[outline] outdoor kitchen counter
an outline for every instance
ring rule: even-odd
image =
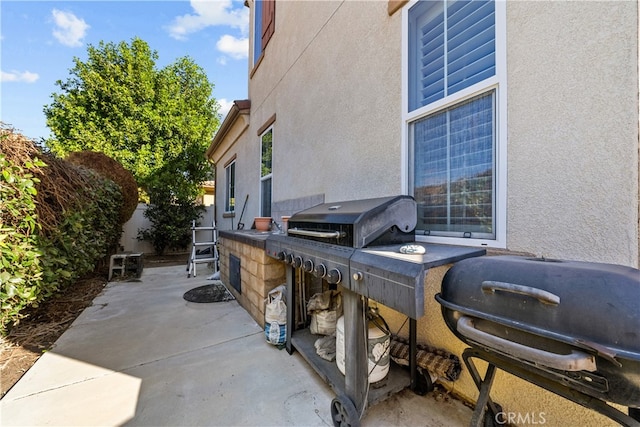
[[[251,229],[249,230],[219,230],[219,237],[225,238],[243,243],[259,248],[264,249],[266,238],[273,233],[271,232],[259,231]]]

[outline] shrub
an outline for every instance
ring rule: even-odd
[[[42,284],[42,253],[39,247],[37,234],[38,228],[35,200],[37,192],[35,186],[38,180],[33,174],[34,169],[44,167],[44,163],[36,158],[22,166],[10,161],[4,153],[0,153],[0,267],[0,299],[1,303],[0,320],[0,331],[4,332],[4,325],[19,318],[21,310],[30,305],[35,305],[38,301],[47,296],[49,292]]]
[[[94,270],[95,266],[117,247],[122,230],[119,218],[122,201],[120,187],[112,181],[88,169],[76,166],[50,155],[41,152],[33,142],[3,126],[0,130],[0,281],[0,334],[5,335],[10,327],[24,317],[24,308],[36,306],[58,290],[72,283],[81,276]]]

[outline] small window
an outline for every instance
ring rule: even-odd
[[[272,149],[273,129],[271,128],[260,136],[261,144],[261,171],[260,175],[261,187],[261,216],[266,217],[271,217],[272,187]]]
[[[255,0],[254,5],[254,41],[253,45],[254,49],[253,60],[254,65],[257,64],[267,45],[275,31],[275,0]]]
[[[235,212],[235,161],[234,161],[225,167],[226,188],[225,201],[225,213],[231,213]]]

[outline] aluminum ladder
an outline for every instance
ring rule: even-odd
[[[191,251],[187,267],[188,277],[197,277],[196,265],[203,263],[212,263],[213,265],[214,273],[219,270],[219,256],[217,244],[218,240],[218,233],[214,221],[211,226],[197,226],[195,220],[194,220],[191,227],[192,233],[192,238]],[[210,231],[211,235],[210,239],[198,240],[198,231]],[[208,252],[202,253],[208,247],[209,248]]]

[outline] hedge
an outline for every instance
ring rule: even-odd
[[[43,152],[36,144],[3,125],[0,136],[0,334],[6,335],[12,326],[19,322],[28,307],[36,307],[59,290],[72,284],[79,278],[94,270],[97,264],[116,249],[122,230],[119,219],[122,197],[120,186],[90,170],[70,163]]]

